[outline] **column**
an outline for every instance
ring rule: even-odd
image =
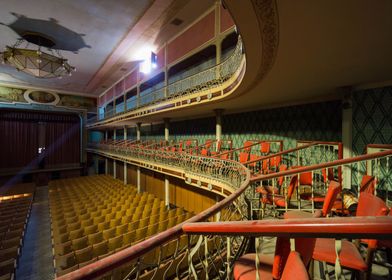
[[[142,192],[141,187],[141,171],[139,166],[137,166],[137,171],[136,176],[137,174],[136,182],[137,192],[140,193]]]
[[[127,183],[127,164],[128,163],[124,162],[124,185],[128,184]]]
[[[136,124],[136,140],[139,140],[140,142],[141,136],[141,124],[140,122]]]
[[[222,130],[222,119],[223,109],[215,109],[216,119],[216,140],[221,140]]]
[[[108,173],[108,160],[109,159],[105,158],[105,175],[109,174]]]
[[[105,130],[105,141],[109,140],[108,139],[108,132],[109,131]]]
[[[116,160],[113,159],[113,178],[116,179]]]
[[[342,103],[342,132],[343,154],[343,158],[348,158],[352,157],[352,105],[351,92],[345,94]],[[348,166],[344,166],[342,171],[343,181],[343,188],[350,189],[352,185],[351,178],[351,168]]]
[[[169,178],[166,174],[165,176],[164,186],[165,188],[165,206],[169,207],[170,203],[170,197],[169,182]]]
[[[168,142],[169,140],[169,133],[170,119],[168,118],[164,118],[164,133],[165,141]]]
[[[114,127],[113,134],[113,140],[116,140],[116,130]]]
[[[124,135],[123,139],[126,140],[127,140],[127,128],[128,127],[124,126]]]
[[[220,211],[216,213],[215,216],[215,220],[216,222],[220,221],[221,213]],[[217,204],[220,200],[220,196],[218,195],[216,195],[216,202]]]

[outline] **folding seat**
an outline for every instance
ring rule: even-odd
[[[10,259],[0,262],[0,276],[3,275],[12,274],[10,275],[14,274],[16,266],[16,259]]]
[[[3,239],[1,242],[0,248],[4,249],[8,249],[9,248],[21,246],[21,240],[22,242],[20,235],[19,237],[15,237],[11,239]]]
[[[148,226],[146,234],[146,238],[147,237],[151,236],[157,233],[158,228],[158,224],[154,224],[149,226]]]
[[[24,230],[26,225],[24,222],[20,222],[18,223],[13,223],[9,228],[10,231],[17,230],[21,229]]]
[[[104,216],[98,216],[98,215],[96,216],[92,215],[93,219],[93,223],[97,225],[100,223],[104,222],[105,218]]]
[[[155,214],[157,215],[154,215],[150,216],[149,223],[150,224],[154,224],[158,222],[159,222],[159,215]]]
[[[113,219],[115,218],[116,213],[114,212],[112,213],[110,213],[105,216],[105,221],[109,222]]]
[[[116,212],[115,215],[115,219],[122,218],[124,215],[125,217],[126,211],[124,210],[120,210]]]
[[[67,225],[61,225],[63,226],[55,227],[53,228],[52,233],[54,235],[58,236],[64,234],[68,232],[68,228]]]
[[[118,248],[119,248],[123,246],[123,237],[121,234],[120,236],[114,237],[109,239],[108,242],[108,247],[109,251],[114,251]]]
[[[76,264],[73,266],[63,270],[59,269],[56,272],[56,277],[59,277],[69,273],[78,269],[80,267],[78,266],[80,265]]]
[[[54,255],[58,255],[60,256],[68,254],[72,252],[73,251],[72,247],[72,243],[73,242],[69,241],[64,243],[55,244],[53,248],[54,250]]]
[[[115,236],[116,232],[116,228],[110,228],[108,229],[107,229],[102,232],[103,236],[104,239],[107,240]]]
[[[111,228],[115,227],[119,225],[121,225],[121,218],[114,218],[116,219],[112,219],[110,222],[110,226]]]
[[[137,229],[138,227],[139,229],[139,222],[141,221],[137,221],[130,223],[128,226],[128,231],[132,231]]]
[[[88,219],[81,221],[81,228],[83,228],[93,225],[93,219]]]
[[[77,239],[83,236],[84,232],[85,231],[81,228],[74,230],[69,232],[69,239],[72,240]]]
[[[77,230],[81,228],[81,224],[79,221],[71,224],[69,224],[67,226],[67,231],[70,232]]]
[[[74,251],[82,249],[88,246],[88,238],[87,236],[83,236],[83,237],[76,239],[72,240],[72,247]]]
[[[13,259],[17,260],[19,255],[19,253],[20,251],[18,246],[14,246],[16,247],[12,247],[5,249],[0,249],[0,262],[2,262],[6,260]]]
[[[92,246],[88,246],[88,247],[78,250],[74,252],[76,261],[78,264],[87,262],[93,259],[93,250]]]
[[[75,257],[73,252],[63,256],[56,256],[55,258],[55,262],[56,272],[68,269],[69,268],[73,267],[76,265],[77,265]]]
[[[164,221],[159,222],[158,227],[158,232],[162,232],[166,230],[168,225],[168,220],[164,220]]]
[[[66,222],[66,224],[69,224],[74,223],[78,221],[78,218],[75,216],[71,216],[73,217],[65,218]]]
[[[132,217],[132,221],[136,221],[140,220],[142,216],[142,212],[136,212],[138,213],[135,212]]]
[[[127,232],[128,230],[128,224],[123,224],[116,227],[116,235],[121,235]]]
[[[98,225],[98,230],[101,231],[108,229],[109,229],[110,225],[110,223],[106,221],[104,222],[103,222],[99,224]]]
[[[137,242],[145,238],[146,237],[147,227],[142,227],[144,228],[140,228],[135,231],[135,238],[134,238],[136,242]]]
[[[79,214],[79,219],[80,221],[89,220],[90,218],[90,213],[85,213],[83,214]]]
[[[98,226],[95,224],[92,225],[84,227],[84,235],[87,235],[95,233],[98,231]]]
[[[290,253],[290,239],[278,237],[276,242],[275,255],[273,260],[271,260],[270,256],[261,254],[258,269],[258,274],[260,275],[260,279],[280,279],[282,276],[282,268],[287,263],[287,259]],[[233,275],[235,280],[241,280],[254,279],[256,274],[255,254],[247,254],[240,257],[235,263],[233,269]],[[309,263],[312,256],[315,244],[315,238],[297,238],[295,241],[295,249],[301,254],[305,268]],[[289,279],[293,278],[292,274]],[[295,279],[297,279],[296,275],[295,273]],[[301,274],[297,276],[303,276]],[[287,273],[285,275],[286,278]]]
[[[108,241],[102,241],[102,242],[95,244],[92,246],[93,250],[93,257],[95,258],[99,257],[103,255],[105,255],[109,252],[108,249]]]

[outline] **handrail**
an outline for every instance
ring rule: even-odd
[[[262,141],[257,141],[257,142],[250,145],[245,146],[230,150],[231,151],[227,151],[213,156],[215,157],[219,157],[223,155],[230,154],[231,154],[237,151],[245,149],[258,145],[262,143],[267,142],[267,140],[260,140]],[[251,141],[253,141],[252,139]]]
[[[248,221],[226,222],[205,222],[193,223],[185,222],[182,228],[186,234],[207,235],[221,235],[228,236],[232,235],[255,236],[262,236],[285,237],[294,238],[298,237],[313,238],[360,238],[383,239],[391,239],[392,231],[392,216],[379,216],[377,217],[343,217],[323,219],[317,218],[288,219],[278,220],[264,220]]]
[[[302,167],[300,167],[277,173],[262,175],[255,176],[250,179],[251,182],[257,182],[262,180],[266,180],[274,178],[278,176],[287,176],[301,173],[319,169],[322,169],[335,166],[340,165],[348,164],[361,161],[370,160],[377,158],[384,157],[392,155],[392,150],[385,151],[371,154],[367,154],[354,157],[346,159],[341,159],[325,163],[321,163],[319,164]]]
[[[269,155],[263,156],[253,160],[250,160],[244,163],[244,165],[252,164],[253,163],[262,161],[270,158],[274,158],[278,156],[290,153],[304,149],[320,144],[317,142],[311,142],[311,143],[298,147],[286,150],[276,153]]]
[[[184,222],[137,244],[93,263],[58,278],[58,280],[63,280],[70,279],[74,280],[81,279],[92,279],[97,276],[101,275],[131,261],[136,259],[144,254],[168,241],[173,240],[184,233],[182,228],[185,223],[189,223],[202,221],[208,219],[231,203],[243,193],[248,187],[250,179],[250,171],[244,167],[246,174],[246,179],[242,182],[240,187],[233,193],[219,202]]]

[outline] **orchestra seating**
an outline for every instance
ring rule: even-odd
[[[137,193],[136,188],[104,175],[100,175],[52,181],[49,185],[49,198],[52,227],[52,239],[54,259],[57,277],[100,259],[174,226],[190,218],[193,214],[181,208],[168,209],[163,201],[147,193]]]
[[[32,194],[23,194],[8,196],[0,196],[0,280],[10,279],[14,279],[15,270],[17,266],[27,222],[30,213],[32,201]]]

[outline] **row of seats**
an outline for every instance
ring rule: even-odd
[[[16,268],[18,264],[18,257],[19,257],[28,218],[30,213],[32,200],[32,194],[25,194],[23,195],[18,195],[7,197],[0,197],[0,279],[13,279]]]
[[[57,276],[63,275],[143,240],[147,237],[156,234],[190,218],[192,214],[186,212],[181,208],[168,209],[164,202],[150,194],[146,193],[138,194],[134,187],[123,184],[108,176],[101,175],[60,180],[51,182],[49,186],[49,200],[52,223],[52,241],[55,267]]]

